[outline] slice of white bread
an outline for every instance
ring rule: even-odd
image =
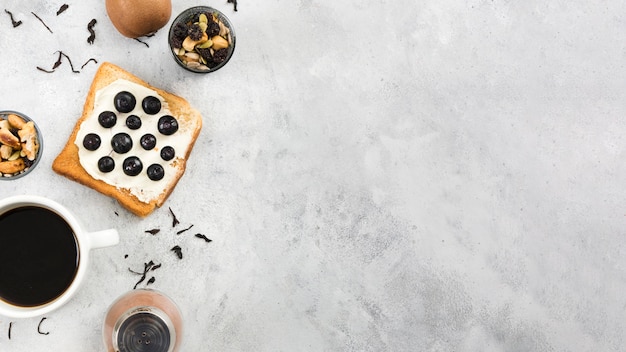
[[[132,74],[113,64],[105,62],[97,70],[86,99],[81,117],[78,120],[64,148],[55,159],[51,167],[57,173],[91,188],[103,194],[114,198],[124,207],[136,215],[145,217],[158,207],[162,206],[173,190],[186,169],[186,162],[202,127],[202,118],[199,112],[191,107],[185,99],[163,90],[153,87]],[[157,93],[163,100],[170,113],[178,122],[179,130],[186,131],[184,135],[186,145],[182,152],[178,149],[174,159],[168,162],[174,171],[174,174],[160,182],[160,186],[155,188],[156,193],[150,197],[141,199],[131,188],[119,183],[111,182],[100,177],[95,178],[82,166],[79,154],[86,152],[82,148],[83,143],[79,134],[82,124],[88,120],[98,119],[94,108],[97,92],[109,86],[120,79],[132,82],[147,88]],[[114,154],[108,138],[102,138],[100,153]],[[134,177],[145,177],[147,187],[152,187],[155,183],[145,176],[147,165],[144,165],[142,174]],[[141,110],[141,100],[136,103]],[[140,144],[138,140],[132,142],[136,145]],[[124,121],[118,121],[117,124],[124,124]],[[153,153],[158,153],[157,147]],[[121,164],[115,166],[121,168]]]

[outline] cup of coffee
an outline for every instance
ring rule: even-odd
[[[44,197],[25,195],[7,197],[0,200],[0,315],[17,318],[25,318],[38,316],[51,312],[66,303],[77,291],[87,272],[90,253],[92,249],[116,245],[119,241],[118,232],[114,229],[92,232],[84,230],[75,216],[66,208],[60,204]]]

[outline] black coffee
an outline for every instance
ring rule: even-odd
[[[79,260],[78,249],[74,234],[69,225],[58,215],[50,210],[33,206],[27,206],[14,209],[0,215],[0,299],[14,305],[27,307],[38,306],[49,302],[60,296],[71,284],[76,274]]]

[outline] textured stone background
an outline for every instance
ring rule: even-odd
[[[123,237],[117,247],[94,251],[88,280],[74,299],[42,323],[49,336],[36,333],[40,318],[16,320],[0,317],[0,351],[101,351],[101,326],[108,304],[134,286],[137,279],[128,269],[141,270],[150,259],[162,264],[151,287],[169,294],[179,305],[185,318],[184,351],[621,351],[625,343],[626,261],[624,256],[626,115],[626,5],[621,1],[454,1],[450,0],[240,1],[238,13],[225,1],[202,2],[225,12],[236,26],[237,50],[226,68],[205,77],[181,71],[170,57],[165,29],[145,41],[149,47],[119,35],[108,20],[102,0],[68,2],[70,8],[58,18],[55,14],[62,2],[3,0],[3,6],[24,23],[13,29],[7,14],[0,12],[0,108],[22,111],[37,120],[45,136],[44,160],[29,177],[0,184],[1,195],[32,194],[47,196],[66,205],[82,219],[89,231],[115,226]],[[119,65],[152,84],[185,97],[204,114],[204,126],[185,175],[164,207],[143,220],[130,214],[109,198],[54,174],[49,168],[78,118],[96,67],[92,63],[75,75],[65,61],[52,75],[36,71],[35,66],[51,67],[61,49],[79,66],[91,57]],[[95,44],[88,45],[86,24],[97,18]],[[174,15],[199,2],[173,1]],[[181,261],[168,249],[180,245],[185,256]],[[54,31],[50,34],[30,12],[36,12]],[[182,223],[172,229],[168,206]],[[207,244],[192,236],[199,231],[214,241]],[[143,232],[154,227],[162,230],[155,237]],[[193,224],[192,230],[177,236],[176,231]],[[13,320],[11,341],[5,333]]]

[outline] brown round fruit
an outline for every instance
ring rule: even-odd
[[[152,34],[163,27],[169,21],[171,14],[171,0],[105,0],[106,8],[109,18],[117,30],[123,35],[130,38],[136,38]]]

